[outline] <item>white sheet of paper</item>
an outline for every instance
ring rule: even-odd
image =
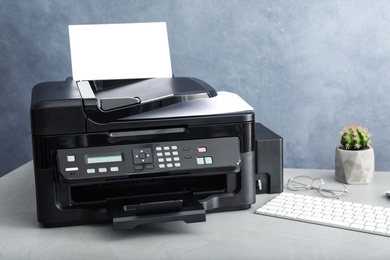
[[[172,77],[172,73],[167,30],[166,22],[157,22],[154,23],[103,24],[87,25],[69,25],[69,33],[72,67],[73,80],[99,80],[122,79],[150,78],[159,77]]]

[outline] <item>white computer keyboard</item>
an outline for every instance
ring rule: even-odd
[[[337,199],[333,199],[283,192],[256,210],[255,213],[263,215],[323,225],[385,236],[390,236],[390,208],[380,207],[372,205],[348,202]]]

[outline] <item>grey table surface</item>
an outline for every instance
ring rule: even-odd
[[[36,220],[34,175],[32,161],[0,178],[0,259],[390,259],[390,237],[366,234],[359,232],[264,216],[254,214],[255,210],[277,194],[270,194],[257,195],[257,201],[250,209],[237,211],[207,214],[207,222],[188,224],[180,222],[161,223],[136,227],[134,230],[122,231],[114,231],[110,224],[89,225],[54,228],[43,228]],[[373,181],[367,185],[348,185],[349,194],[341,199],[348,201],[390,207],[390,200],[384,194],[384,190],[390,190],[390,172],[376,172]],[[285,183],[289,177],[303,174],[322,178],[326,181],[334,181],[334,170],[284,169]],[[308,195],[320,196],[314,191],[306,191]]]

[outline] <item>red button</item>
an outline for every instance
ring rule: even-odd
[[[198,152],[203,153],[207,151],[206,147],[198,147]]]

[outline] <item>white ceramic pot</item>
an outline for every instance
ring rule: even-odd
[[[337,181],[348,184],[366,184],[372,181],[374,174],[375,165],[374,150],[372,147],[364,150],[347,150],[341,149],[338,147],[336,148],[335,165],[335,176]]]

